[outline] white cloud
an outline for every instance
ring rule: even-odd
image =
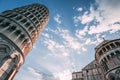
[[[72,78],[71,71],[69,70],[64,70],[58,73],[55,73],[55,75],[57,78],[58,76],[60,80],[71,80]]]
[[[86,26],[81,30],[76,30],[76,33],[75,33],[78,38],[83,38],[86,34],[88,31],[88,26]]]
[[[33,45],[33,49],[36,49],[36,45]]]
[[[86,46],[87,45],[91,43],[91,39],[89,38],[87,38],[85,42]]]
[[[80,13],[83,9],[80,7],[76,9],[78,10],[76,11],[80,11]]]
[[[111,28],[110,33],[114,33],[118,31],[119,29],[120,31],[120,24],[112,24],[111,27],[112,25],[112,30]]]
[[[96,34],[96,39],[98,42],[98,44],[102,42],[103,40],[102,36],[101,38],[100,35],[101,34]]]
[[[48,49],[52,52],[51,56],[52,55],[56,57],[58,56],[61,57],[65,57],[69,56],[69,51],[68,53],[67,49],[64,48],[66,47],[61,44],[51,39],[47,39],[43,42],[47,45]]]
[[[73,19],[76,27],[77,25],[78,27],[78,25],[81,21],[81,16],[74,16]]]
[[[43,73],[38,70],[31,67],[29,67],[27,68],[30,73],[35,76],[37,80],[59,80],[57,79],[52,75],[47,74]]]
[[[49,71],[57,78],[61,80],[71,80],[71,76],[72,78],[71,73],[72,69],[75,68],[75,64],[74,63],[70,57],[71,57],[71,54],[75,54],[77,53],[79,54],[81,52],[85,52],[87,51],[86,44],[88,45],[87,43],[89,43],[89,40],[85,39],[81,39],[86,41],[85,42],[85,43],[82,43],[79,38],[78,39],[75,35],[74,37],[72,34],[71,35],[68,29],[64,29],[60,27],[57,27],[57,29],[54,29],[54,30],[50,28],[47,29],[47,31],[50,31],[52,35],[54,35],[58,37],[59,38],[58,39],[57,38],[49,38],[51,37],[47,38],[48,37],[44,36],[44,42],[47,47],[50,51],[49,54],[46,59],[45,59],[43,64],[40,62],[39,61],[39,65],[42,65],[42,67],[46,68]],[[83,33],[87,31],[87,27],[86,27],[83,32]],[[61,42],[58,41],[60,40],[57,40],[60,39],[61,39]],[[57,64],[59,63],[59,65],[55,65]],[[46,34],[45,32],[44,34]],[[50,34],[49,36],[51,36]],[[72,65],[71,63],[72,61]],[[66,63],[63,63],[64,62]]]
[[[71,35],[73,34],[70,34],[69,30],[60,28],[61,27],[56,27],[58,28],[54,30],[49,28],[48,30],[52,32],[52,34],[53,34],[58,37],[62,40],[62,42],[58,42],[59,40],[52,38],[53,39],[49,38],[45,38],[44,43],[47,45],[48,49],[53,53],[50,55],[59,56],[57,55],[61,56],[65,56],[63,57],[67,56],[66,57],[70,55],[71,53],[71,51],[76,51],[78,54],[80,51],[84,51],[86,50],[81,48],[84,47],[84,44],[80,42],[78,38],[73,36]],[[84,36],[86,34],[87,30],[87,26],[86,26],[83,31],[78,31],[80,32],[76,34],[79,36],[79,35],[82,36],[84,32]]]
[[[42,33],[43,36],[47,38],[49,38],[50,37],[48,33]]]
[[[44,60],[39,61],[38,59],[37,61],[38,65],[39,65],[44,68],[48,71],[51,72],[55,79],[56,80],[71,80],[71,62],[68,57],[57,57],[49,56],[46,60],[42,61]],[[51,79],[47,79],[45,80],[49,80]]]
[[[117,0],[113,1],[115,0],[108,1],[110,0],[103,0],[98,3],[99,5],[97,10],[95,11],[93,10],[94,15],[96,18],[96,20],[100,23],[96,26],[91,26],[90,29],[89,34],[93,34],[107,32],[113,33],[119,30],[120,30],[120,24],[113,24],[120,21],[120,18],[118,17],[120,12],[120,1]],[[117,3],[115,6],[114,3]],[[99,1],[97,0],[96,0],[97,2]],[[100,15],[102,16],[97,16]],[[119,2],[116,2],[117,1]]]
[[[35,75],[40,79],[42,79],[42,74],[34,69],[30,67],[28,67],[28,71]]]
[[[65,53],[62,53],[63,56],[69,56],[69,53],[63,52]]]
[[[82,48],[83,51],[87,51],[87,49],[83,47]]]
[[[107,19],[100,22],[102,23],[96,26],[91,26],[89,32],[87,33],[91,34],[94,34],[99,33],[108,32],[113,33],[120,30],[120,24],[116,24],[112,23]]]
[[[74,50],[76,50],[80,49],[81,45],[79,42],[78,40],[77,42],[77,39],[75,37],[71,36],[68,30],[62,29],[61,30],[58,26],[58,31],[60,36],[65,40],[64,43],[64,45],[67,45],[65,46]]]
[[[95,17],[93,13],[93,8],[91,6],[90,10],[90,14],[88,14],[88,11],[84,12],[85,13],[81,16],[82,15],[76,16],[73,17],[75,25],[77,25],[77,23],[88,24],[92,21],[93,21]]]
[[[91,6],[90,11],[92,13],[88,14],[86,11],[84,14],[81,18],[81,23],[83,24],[87,24],[91,22],[92,20],[93,22],[94,16],[94,15],[92,11],[93,11],[93,8]]]
[[[93,20],[94,24],[92,24],[88,29],[88,31],[86,33],[91,34],[89,35],[96,34],[107,32],[114,33],[120,30],[120,23],[119,25],[120,20],[119,16],[120,10],[120,1],[118,0],[100,0],[102,1],[96,0],[96,1],[98,5],[98,9],[97,7],[96,11],[92,5],[89,10],[91,12],[87,13],[89,12],[87,11],[83,13],[85,14],[76,16],[73,17],[75,25],[76,26],[78,26],[79,22],[80,23],[87,25],[91,23]],[[82,30],[79,32],[79,31],[76,32],[80,34],[79,35],[81,35],[81,32],[82,31],[84,30]],[[93,25],[96,23],[97,21],[97,24],[95,25]],[[84,32],[83,33],[82,35],[85,35]],[[81,37],[81,36],[78,36],[80,37]],[[118,24],[115,24],[116,23]]]
[[[48,57],[44,61],[44,63],[38,61],[39,64],[41,65],[53,74],[59,80],[71,80],[71,73],[72,69],[76,69],[77,63],[78,62],[74,63],[76,62],[70,60],[71,54],[73,55],[73,53],[75,54],[80,52],[82,53],[86,53],[87,49],[86,46],[91,45],[96,45],[103,41],[102,38],[103,37],[105,37],[101,33],[109,31],[111,34],[119,30],[120,30],[120,27],[118,23],[115,23],[119,21],[120,21],[118,16],[116,12],[115,11],[111,12],[113,13],[112,15],[109,9],[111,8],[109,8],[107,9],[104,4],[104,6],[105,7],[101,6],[104,3],[100,2],[98,8],[99,9],[94,10],[93,6],[90,7],[88,11],[84,12],[84,14],[82,15],[74,16],[74,22],[77,27],[80,23],[85,25],[86,26],[82,29],[77,29],[75,32],[75,34],[71,34],[69,30],[67,29],[63,29],[64,26],[60,27],[57,27],[57,29],[53,29],[49,28],[46,30],[52,34],[43,33],[44,39],[44,43],[47,47],[49,49],[49,53]],[[54,17],[54,20],[59,24],[61,24],[60,16],[58,13],[57,16]],[[50,38],[51,34],[57,36],[57,38]],[[94,23],[97,22],[99,23],[95,25],[90,24],[93,20]],[[82,9],[77,10],[80,11],[82,11]],[[59,62],[59,66],[58,64]],[[81,62],[80,64],[82,64]],[[63,63],[64,62],[66,63]]]
[[[60,15],[58,13],[54,18],[55,21],[59,24],[61,24]]]

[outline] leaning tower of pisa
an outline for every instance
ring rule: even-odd
[[[40,35],[42,30],[43,30],[49,19],[49,13],[48,9],[44,5],[38,4],[31,4],[33,5],[28,5],[10,10],[5,11],[0,14],[0,80],[12,80],[22,64],[24,63],[25,59],[25,57],[29,52],[32,49],[33,45],[37,39],[39,35]]]

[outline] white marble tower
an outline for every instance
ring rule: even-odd
[[[47,8],[43,5],[39,4],[31,4],[33,5],[28,5],[10,10],[4,11],[4,12],[0,14],[0,80],[12,80],[22,64],[24,63],[25,59],[25,57],[29,52],[32,48],[34,43],[37,39],[39,35],[40,35],[42,30],[43,30],[49,19],[49,12]]]

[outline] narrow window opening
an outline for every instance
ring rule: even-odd
[[[110,56],[108,55],[107,54],[107,59],[110,60]]]
[[[31,15],[28,17],[32,18],[35,16]]]
[[[8,17],[14,18],[13,17],[17,16],[17,14],[13,14]]]
[[[22,32],[19,30],[18,30],[14,33],[17,35],[18,35]]]
[[[22,19],[22,16],[18,16],[14,19],[18,20]]]
[[[30,27],[28,30],[30,33],[32,29],[33,31],[33,27]]]
[[[120,42],[116,42],[114,43],[118,46],[120,46]]]
[[[26,35],[22,34],[19,39],[22,41],[25,37],[25,36]]]
[[[37,19],[35,18],[31,19],[34,21]]]
[[[0,19],[0,23],[3,22],[3,19]]]
[[[103,53],[101,49],[98,53],[100,57]]]
[[[24,23],[28,20],[24,19],[20,21],[22,22],[20,23]]]
[[[30,23],[28,22],[24,25],[27,27],[31,26],[30,25]]]
[[[118,51],[115,51],[116,54],[120,54],[120,51],[116,50]]]
[[[115,48],[115,45],[112,43],[109,45],[113,48]]]
[[[26,16],[30,14],[28,11],[27,13],[25,13]]]
[[[104,48],[102,48],[105,53],[106,51],[106,49]]]
[[[110,50],[110,46],[108,45],[105,47],[109,50]]]
[[[111,53],[111,57],[114,57],[116,55],[113,53]]]
[[[10,31],[14,31],[16,28],[16,26],[10,26],[9,29]]]

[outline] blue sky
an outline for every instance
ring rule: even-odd
[[[25,63],[21,68],[17,75],[16,75],[14,80],[71,80],[71,73],[74,71],[79,71],[86,65],[94,59],[95,52],[94,49],[99,43],[103,41],[103,37],[108,40],[113,39],[120,38],[120,17],[119,12],[120,14],[120,1],[118,0],[0,0],[0,12],[18,7],[34,3],[38,3],[46,5],[49,9],[50,13],[50,18],[49,22],[41,35],[33,47],[33,50],[27,55]]]

